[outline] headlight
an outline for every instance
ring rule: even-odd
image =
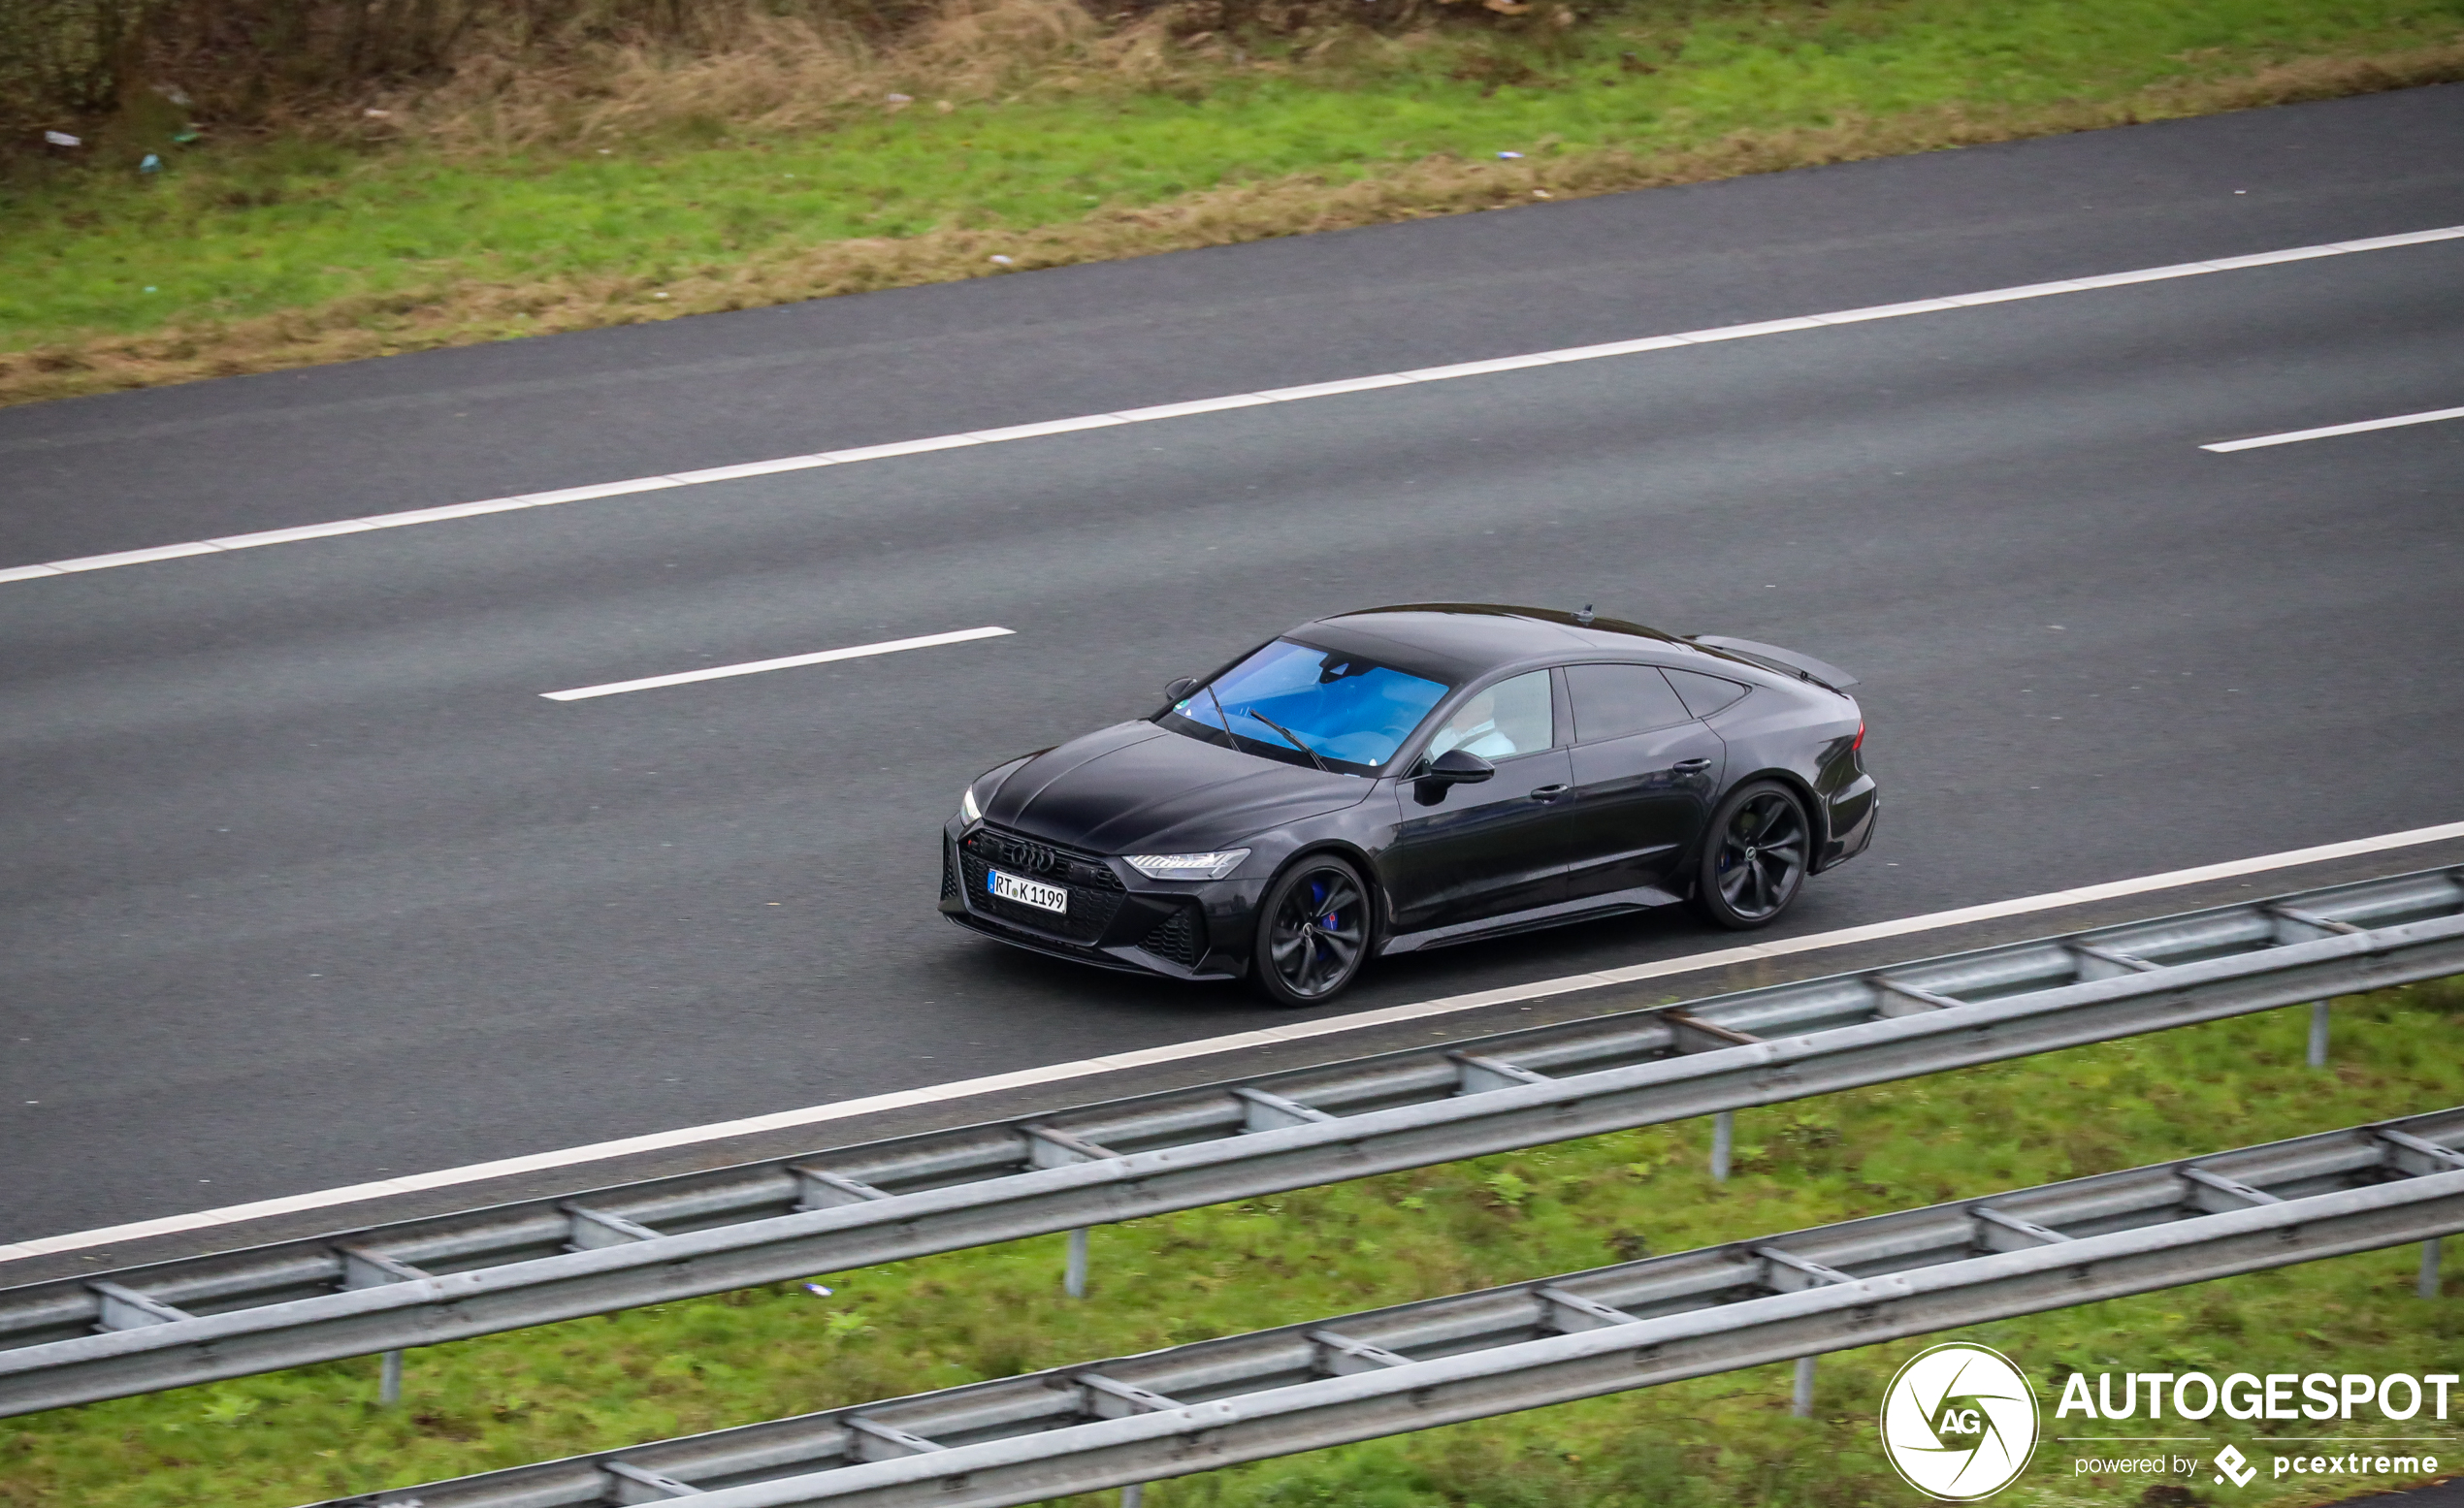
[[[1248,856],[1249,849],[1237,849],[1198,853],[1125,856],[1123,860],[1149,879],[1188,881],[1218,880],[1229,875]]]
[[[981,819],[982,810],[975,797],[972,785],[963,789],[958,811],[960,819],[963,823],[972,823]]]

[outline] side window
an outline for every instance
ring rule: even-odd
[[[1732,704],[1746,693],[1749,688],[1722,678],[1683,669],[1669,669],[1666,674],[1683,699],[1689,712],[1696,718],[1707,717]]]
[[[1516,676],[1479,691],[1456,710],[1432,739],[1425,753],[1430,758],[1458,748],[1493,761],[1552,747],[1553,736],[1550,672],[1543,670]]]
[[[1566,668],[1572,698],[1577,740],[1586,743],[1684,723],[1694,716],[1657,667],[1632,664],[1574,664]]]

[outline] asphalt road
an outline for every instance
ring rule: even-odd
[[[1568,605],[1797,646],[1859,671],[1887,811],[1872,853],[1813,884],[1787,930],[1810,931],[2456,819],[2464,681],[2463,423],[2216,456],[2200,443],[2464,403],[2464,242],[2445,242],[1,586],[0,847],[0,1241],[1222,1033],[1282,1018],[1242,992],[1097,976],[965,936],[933,914],[934,833],[966,777],[1011,754],[1151,707],[1162,684],[1308,617],[1367,602],[1461,598]],[[2442,88],[0,412],[0,565],[1382,370],[2464,223],[2464,88]],[[1697,950],[1720,941],[1674,914],[1395,961],[1346,1002],[1374,1006]],[[1014,637],[566,704],[541,691],[984,625]]]

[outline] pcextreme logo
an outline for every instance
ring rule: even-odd
[[[1973,1343],[1955,1342],[1931,1346],[1907,1362],[1894,1377],[1886,1393],[1879,1422],[1885,1450],[1895,1468],[1913,1488],[1939,1501],[1965,1502],[1988,1497],[2009,1484],[2025,1469],[2038,1441],[2039,1418],[2035,1394],[2022,1371],[2001,1353]]]
[[[2218,1472],[2213,1481],[2221,1486],[2229,1479],[2232,1486],[2238,1488],[2247,1486],[2257,1473],[2256,1468],[2249,1464],[2247,1457],[2234,1444],[2228,1443],[2214,1457]]]

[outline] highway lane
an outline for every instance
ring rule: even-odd
[[[1007,754],[1151,706],[1159,684],[1303,617],[1364,601],[1460,596],[1576,604],[1796,644],[1864,671],[1887,823],[1873,855],[1818,882],[1789,928],[1806,931],[2445,820],[2461,713],[2454,495],[2464,427],[2430,425],[2219,457],[2202,442],[2451,405],[2464,248],[2451,243],[1259,409],[1,587],[0,629],[13,649],[0,744],[16,798],[0,816],[0,934],[12,979],[0,1015],[0,1240],[1218,1033],[1281,1018],[1239,993],[1104,978],[966,939],[931,914],[932,832],[965,777]],[[1672,914],[1396,962],[1354,999],[1370,1006],[1699,949],[1719,941]],[[567,704],[541,691],[990,623],[1015,636]],[[2411,223],[2329,230],[2338,236],[2464,220],[2437,202]],[[1909,295],[1991,286],[1964,276]]]
[[[2463,84],[1070,269],[0,411],[0,566],[684,469],[1695,328],[2464,222]]]

